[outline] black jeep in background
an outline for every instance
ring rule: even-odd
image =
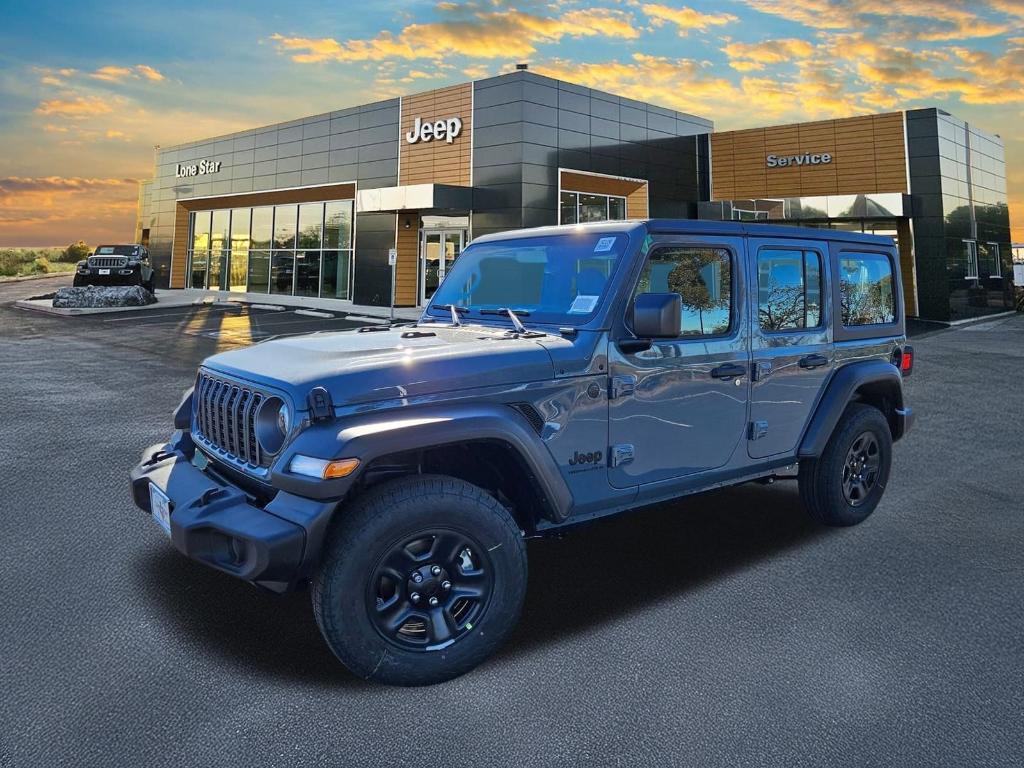
[[[132,243],[131,245],[101,245],[85,260],[78,262],[73,282],[76,287],[92,285],[104,286],[113,285],[141,286],[151,293],[154,291],[154,271],[150,264],[148,248]]]

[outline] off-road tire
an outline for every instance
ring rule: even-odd
[[[527,585],[527,558],[522,534],[509,512],[495,498],[474,485],[447,476],[419,475],[381,483],[339,511],[330,531],[310,590],[315,618],[329,647],[340,661],[357,676],[389,684],[412,686],[438,683],[466,673],[488,658],[501,644],[518,621]],[[386,557],[403,543],[428,530],[448,529],[472,538],[491,571],[489,597],[472,625],[445,648],[410,650],[385,637],[371,616],[374,575]]]
[[[861,403],[851,403],[844,412],[820,457],[800,460],[798,481],[801,498],[806,511],[813,520],[828,526],[852,526],[864,521],[876,508],[883,494],[890,475],[892,454],[892,435],[886,418],[877,408]],[[844,491],[844,478],[851,449],[863,435],[873,439],[878,451],[877,476],[867,493],[855,503],[851,503]]]

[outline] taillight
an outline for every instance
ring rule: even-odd
[[[893,354],[893,364],[897,366],[904,377],[908,376],[912,373],[914,362],[914,351],[912,346],[908,345],[901,349],[897,348]]]

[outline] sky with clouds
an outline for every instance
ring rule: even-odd
[[[82,238],[91,243],[132,237],[138,181],[152,174],[153,145],[169,145],[510,71],[516,62],[529,61],[531,70],[711,118],[720,130],[936,105],[1005,138],[1014,240],[1024,242],[1024,0],[728,0],[676,2],[505,2],[323,2],[251,0],[245,4],[108,2],[41,0],[5,10],[0,46],[0,245],[54,245]]]

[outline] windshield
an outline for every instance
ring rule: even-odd
[[[135,255],[138,250],[138,246],[128,245],[101,245],[95,249],[95,255],[113,255],[126,256]]]
[[[628,236],[624,233],[578,231],[564,234],[520,238],[470,245],[455,262],[431,300],[427,313],[436,317],[450,317],[449,305],[468,310],[463,316],[488,315],[499,309],[510,309],[532,322],[565,325],[583,324],[594,316],[628,242]]]

